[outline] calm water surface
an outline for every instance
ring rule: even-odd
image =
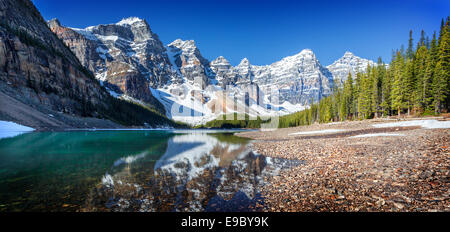
[[[258,192],[266,184],[264,178],[277,174],[281,170],[300,163],[279,159],[272,159],[253,153],[249,147],[249,140],[234,136],[232,132],[202,131],[73,131],[69,132],[44,132],[23,134],[12,138],[0,139],[0,211],[252,211],[256,204],[264,205],[264,200]]]

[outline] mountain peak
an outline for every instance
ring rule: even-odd
[[[304,49],[298,54],[313,54],[313,51],[311,49],[307,48],[305,49]]]
[[[243,58],[238,66],[246,66],[250,65],[250,63],[248,59],[247,58]]]
[[[336,82],[342,84],[347,79],[349,72],[353,75],[359,72],[365,72],[369,64],[370,66],[377,65],[373,61],[356,56],[352,52],[346,51],[344,55],[340,58],[327,67],[333,75]]]
[[[343,64],[355,66],[361,66],[361,62],[362,64],[363,62],[365,67],[367,63],[372,65],[374,62],[370,60],[359,57],[352,53],[353,52],[346,51],[344,55],[333,63],[332,65],[328,65],[330,66],[328,67],[335,68],[333,67],[339,64]]]
[[[115,24],[118,25],[122,25],[120,26],[127,25],[132,25],[139,22],[145,22],[145,20],[143,19],[141,19],[137,17],[127,17],[129,18],[124,18],[120,21],[117,23]]]
[[[220,56],[218,57],[210,63],[213,65],[220,65],[218,64],[225,65],[230,65],[229,61],[224,57],[222,56]]]
[[[352,52],[348,51],[346,51],[344,55],[344,57],[355,56]]]
[[[303,57],[310,56],[314,59],[315,59],[315,55],[313,51],[311,49],[307,48],[308,49],[303,49],[302,51],[295,55],[291,56],[291,58],[298,58]]]
[[[193,40],[188,40],[176,39],[176,40],[169,44],[168,46],[174,46],[178,47],[189,46],[195,46],[195,41]]]
[[[316,59],[314,52],[310,49],[303,49],[302,51],[294,55],[283,58],[281,61],[278,62],[283,62],[296,63],[300,60],[307,59],[317,60]],[[276,63],[278,63],[277,61]]]
[[[224,56],[220,56],[218,57],[214,60],[227,61],[227,60]]]
[[[47,21],[47,24],[51,26],[59,26],[57,27],[61,26],[61,23],[60,22],[57,18],[53,18],[53,19]]]
[[[172,47],[183,50],[185,52],[191,53],[196,51],[197,49],[196,45],[194,40],[187,40],[177,39],[171,43],[166,46],[171,47]]]

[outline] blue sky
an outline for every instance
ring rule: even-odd
[[[237,65],[246,56],[252,64],[263,65],[275,62],[286,56],[293,55],[306,48],[312,48],[322,65],[328,65],[343,55],[348,50],[359,56],[375,60],[380,56],[386,61],[390,60],[392,50],[407,44],[410,28],[414,33],[416,42],[422,29],[431,37],[433,32],[439,30],[441,20],[450,14],[450,0],[437,0],[343,1],[327,1],[249,0],[245,1],[229,0],[190,0],[161,0],[149,1],[129,0],[125,1],[111,0],[79,0],[75,1],[33,0],[45,19],[58,18],[63,25],[81,28],[93,25],[114,23],[126,17],[135,16],[143,18],[148,21],[153,32],[157,33],[165,45],[178,38],[186,40],[195,40],[198,47],[205,58],[212,60],[221,55],[228,59],[233,65]]]

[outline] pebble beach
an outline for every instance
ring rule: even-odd
[[[252,145],[255,152],[266,156],[303,161],[301,165],[291,168],[267,180],[270,184],[266,185],[261,191],[265,200],[264,205],[258,206],[260,211],[281,212],[386,212],[421,212],[450,211],[450,120],[443,118],[427,120],[391,120],[383,119],[313,125],[303,127],[280,129],[272,131],[256,131],[239,133],[238,136],[254,139]]]

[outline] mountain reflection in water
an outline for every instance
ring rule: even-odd
[[[253,211],[259,206],[264,205],[264,200],[260,195],[259,190],[266,184],[265,179],[270,176],[275,175],[283,168],[299,164],[299,162],[279,159],[274,159],[255,154],[248,146],[248,140],[236,137],[231,134],[209,134],[205,132],[189,132],[184,134],[179,134],[169,139],[167,145],[167,149],[153,167],[140,165],[139,160],[145,157],[146,152],[116,161],[114,167],[102,178],[102,184],[89,194],[87,204],[83,210],[88,211],[138,211],[142,212],[181,211],[193,212],[198,211]]]
[[[249,147],[249,140],[235,136],[232,131],[180,131],[81,131],[59,132],[38,132],[28,133],[9,138],[0,139],[0,212],[27,211],[47,212],[60,211],[238,211],[251,211],[256,204],[265,204],[258,191],[264,186],[266,177],[277,174],[280,169],[298,164],[298,162],[276,159],[270,159],[253,153]]]

